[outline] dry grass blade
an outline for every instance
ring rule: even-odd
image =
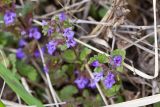
[[[90,0],[83,0],[83,1],[76,3],[70,6],[68,6],[57,11],[52,12],[44,15],[40,17],[44,18],[55,14],[61,12],[65,10],[67,10],[74,7],[81,5],[84,3],[88,2]]]
[[[125,106],[130,107],[138,107],[147,105],[155,103],[160,101],[160,94],[155,95],[151,96],[150,96],[142,98],[141,98],[134,100],[129,101],[117,104],[116,104],[105,106],[103,107],[127,107]]]
[[[158,44],[157,40],[158,42],[157,37],[157,24],[156,11],[156,0],[153,0],[153,5],[154,19],[154,33],[155,47],[155,72],[154,77],[157,77],[158,75],[159,69],[158,64],[159,66],[158,62],[159,64],[158,55]]]
[[[52,85],[50,78],[48,73],[45,73],[46,75],[47,80],[49,88],[51,92],[51,94],[55,102],[56,106],[57,107],[59,107],[58,102],[56,96],[57,96],[56,93],[53,88]],[[39,43],[38,45],[38,49],[40,53],[41,58],[43,65],[44,69],[46,66],[45,61],[43,55],[43,53],[41,49]]]

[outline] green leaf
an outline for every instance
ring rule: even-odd
[[[153,107],[160,107],[160,102],[156,102],[158,103],[153,104]]]
[[[48,32],[49,27],[47,26],[43,26],[42,28],[42,32],[44,36],[46,36]]]
[[[91,50],[87,48],[83,48],[83,49],[80,53],[80,60],[83,61],[85,60],[87,56],[91,53]]]
[[[87,89],[83,90],[83,94],[82,92],[83,97],[88,98],[89,96],[90,95],[88,90]]]
[[[58,45],[58,49],[59,47],[61,51],[64,51],[68,48],[66,44],[62,45]]]
[[[8,67],[10,63],[9,64],[9,60],[5,55],[5,53],[3,57],[0,53],[0,64],[1,64],[5,65],[5,63]],[[3,50],[2,52],[4,53]]]
[[[16,66],[19,72],[22,76],[25,76],[32,81],[35,81],[33,82],[38,81],[39,77],[39,76],[37,72],[34,67],[31,66],[22,61],[17,61],[17,62]]]
[[[108,63],[109,62],[109,58],[104,54],[97,54],[99,55],[94,55],[94,56],[90,58],[89,63],[91,63],[96,60],[97,60],[101,63]]]
[[[104,89],[106,96],[109,97],[116,95],[117,93],[120,89],[121,85],[120,84],[116,84],[111,87],[113,88],[108,89]]]
[[[100,18],[103,18],[105,15],[107,11],[107,9],[102,7],[98,10],[98,14]]]
[[[6,107],[1,100],[0,101],[0,107]]]
[[[69,67],[67,65],[63,65],[62,67],[62,71],[66,72],[67,71]]]
[[[67,21],[63,21],[65,22],[63,24],[64,28],[73,27],[69,20],[65,20]]]
[[[8,4],[12,3],[12,0],[2,0],[3,3]]]
[[[0,32],[0,45],[5,46],[11,45],[15,42],[13,37],[15,36],[11,33],[9,32]]]
[[[122,96],[118,96],[115,102],[118,103],[124,102],[125,101],[123,97]]]
[[[71,63],[75,61],[76,57],[76,56],[73,50],[69,49],[70,50],[66,50],[62,55],[62,56],[66,62]]]
[[[112,50],[111,55],[114,56],[121,55],[124,61],[126,53],[126,51],[121,49],[117,49],[113,51]]]
[[[94,19],[98,19],[97,6],[95,4],[91,4],[91,7],[89,13]]]
[[[104,54],[98,54],[97,58],[100,63],[107,63],[109,61],[108,57]]]
[[[65,86],[60,92],[60,95],[62,99],[66,99],[71,98],[74,94],[78,93],[78,91],[76,87],[71,85],[67,85],[69,86]]]
[[[124,64],[120,65],[122,66],[116,67],[116,71],[123,72],[123,67],[124,69],[123,65]]]
[[[96,67],[94,70],[94,72],[99,72],[103,71],[103,68],[101,67]]]
[[[34,97],[29,94],[24,88],[19,81],[12,72],[2,65],[0,63],[0,75],[2,79],[3,77],[3,79],[13,91],[17,94],[29,105],[35,105],[39,107],[44,107],[41,102]]]
[[[12,70],[15,74],[17,70],[16,69],[16,55],[14,54],[9,54],[9,59],[12,65]]]

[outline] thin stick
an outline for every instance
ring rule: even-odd
[[[158,75],[159,69],[158,65],[159,67],[158,53],[158,48],[157,35],[157,25],[156,12],[156,0],[153,0],[153,5],[154,19],[154,34],[155,48],[155,72],[154,77],[157,77]]]
[[[51,81],[48,73],[44,73],[46,74],[47,81],[49,86],[50,92],[51,90],[51,94],[53,98],[56,105],[56,107],[58,107],[60,106],[56,103],[58,103],[56,97],[55,91],[53,89]],[[44,69],[46,66],[45,62],[42,51],[38,43],[37,43],[40,54],[43,65]]]
[[[1,89],[0,98],[1,100],[3,93],[3,92],[6,84],[4,80],[3,85]]]
[[[32,91],[30,89],[25,79],[25,78],[22,77],[21,80],[22,84],[28,93],[31,94]]]
[[[114,33],[116,36],[122,39],[127,41],[128,42],[133,44],[143,50],[148,52],[154,55],[155,55],[155,52],[141,45],[136,43],[134,44],[134,42],[127,38],[119,34],[115,33]],[[159,54],[159,56],[160,56],[160,55]]]
[[[146,97],[133,100],[120,103],[116,104],[109,105],[107,106],[103,106],[106,107],[138,107],[152,104],[160,101],[160,94],[156,94],[158,95],[154,95]]]
[[[122,49],[126,49],[125,50],[139,42],[145,39],[154,34],[154,32],[153,32],[151,33],[150,33],[143,37],[139,39],[131,44],[130,44],[127,46]]]
[[[105,104],[106,105],[108,105],[108,103],[105,97],[105,96],[102,91],[98,83],[96,83],[96,86]],[[85,64],[85,66],[90,75],[93,80],[94,78],[94,77],[88,65],[89,64]]]
[[[79,24],[79,23],[86,24],[90,24],[99,25],[108,26],[112,26],[112,23],[103,22],[93,21],[85,20],[80,19],[76,20],[72,20],[72,22]],[[144,30],[148,29],[152,29],[155,27],[151,25],[152,26],[140,26],[126,25],[120,25],[119,27],[123,28],[127,28],[138,29]],[[160,28],[160,25],[157,25],[158,28]]]
[[[65,10],[67,10],[74,7],[78,6],[85,3],[89,1],[90,0],[83,0],[83,1],[76,3],[70,6],[68,6],[57,11],[54,11],[50,13],[46,14],[40,17],[44,18],[55,14],[61,12]]]

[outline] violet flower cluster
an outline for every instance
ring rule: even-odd
[[[74,82],[80,90],[81,89],[82,89],[86,87],[89,81],[86,77],[82,76],[79,76]]]
[[[105,82],[103,82],[107,89],[108,88],[109,89],[110,87],[111,89],[114,83],[115,85],[115,77],[113,73],[109,72],[104,81]]]
[[[45,48],[47,49],[48,53],[48,54],[53,55],[54,52],[56,51],[59,44],[62,45],[63,45],[63,43],[56,39],[53,38],[58,38],[51,35],[56,32],[64,36],[61,37],[64,37],[65,41],[65,43],[64,43],[67,47],[68,48],[74,47],[76,45],[76,41],[74,39],[74,34],[75,34],[70,25],[70,27],[63,28],[63,24],[66,20],[67,22],[67,17],[65,13],[63,12],[58,15],[59,20],[59,24],[60,22],[62,26],[60,28],[59,25],[55,26],[55,22],[52,27],[52,25],[51,23],[55,21],[53,21],[49,22],[44,20],[42,20],[42,28],[47,28],[47,32],[48,38],[52,36],[52,39],[46,43]],[[26,56],[22,48],[27,45],[27,43],[24,38],[27,34],[28,36],[28,38],[37,40],[41,39],[42,35],[38,28],[34,26],[27,30],[24,30],[24,28],[21,32],[22,39],[19,40],[19,45],[18,43],[19,48],[17,50],[17,58],[22,59]],[[13,24],[16,18],[16,13],[11,11],[7,11],[4,16],[4,21],[6,25],[8,25]],[[34,55],[35,57],[39,57],[40,55],[38,50],[37,49],[34,53]],[[44,48],[43,47],[42,52],[44,52]],[[53,28],[54,25],[55,28]]]
[[[63,34],[65,38],[66,36],[66,44],[68,48],[73,47],[77,44],[76,43],[73,37],[74,37],[74,31],[73,33],[72,28],[65,28],[64,30],[64,34]]]
[[[16,18],[16,13],[12,11],[6,11],[4,15],[4,18],[3,18],[5,25],[8,25],[6,26],[13,24],[15,22]]]
[[[118,67],[122,65],[122,56],[120,55],[115,55],[117,56],[113,56],[111,59],[110,64],[116,67]]]
[[[74,39],[75,33],[72,28],[72,26],[63,26],[66,24],[64,24],[67,20],[67,15],[63,12],[58,15],[58,20],[55,19],[55,20],[48,21],[42,20],[42,28],[47,36],[47,40],[49,40],[41,49],[44,54],[45,52],[45,48],[46,48],[49,55],[53,55],[57,49],[59,45],[64,45],[68,48],[71,48],[76,46],[76,42]],[[83,89],[87,87],[94,88],[96,87],[96,83],[103,81],[104,86],[108,89],[112,88],[112,86],[116,83],[115,76],[110,70],[106,76],[105,73],[103,69],[101,71],[95,72],[93,74],[94,79],[88,79],[87,77],[83,76],[78,73],[77,75],[78,75],[74,82],[77,86],[79,89]],[[23,50],[24,50],[23,47],[24,47],[28,44],[26,40],[30,39],[30,40],[35,39],[33,40],[39,41],[42,37],[42,35],[38,27],[32,26],[32,27],[25,29],[21,30],[21,39],[19,40],[18,47],[16,54],[17,58],[22,60],[23,59],[27,56]],[[4,15],[3,19],[6,26],[13,25],[16,20],[16,16],[17,18],[16,12],[10,11],[6,11],[4,14]],[[111,59],[110,64],[116,67],[120,67],[122,64],[122,60],[123,60],[122,56],[118,55],[111,57]],[[99,67],[102,68],[101,65],[102,65],[98,60],[94,60],[91,64],[92,67],[97,68]],[[38,50],[36,50],[34,51],[34,55],[36,58],[40,57],[40,54]],[[47,66],[46,65],[43,69],[45,73],[46,71],[46,74],[49,70]],[[27,34],[27,39],[25,37]]]

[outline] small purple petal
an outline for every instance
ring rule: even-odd
[[[98,60],[93,61],[91,64],[93,67],[98,67],[100,65]]]
[[[24,39],[20,39],[19,41],[19,45],[18,43],[19,47],[23,47],[23,46],[27,45],[27,43]]]
[[[24,52],[23,52],[21,48],[19,48],[18,50],[17,48],[16,56],[18,59],[22,59],[26,56]]]
[[[112,84],[115,84],[115,81],[114,76],[115,78],[114,74],[113,74],[110,72],[109,72],[104,81],[105,82],[103,82],[107,89],[108,87],[108,89],[110,88],[114,85]]]
[[[58,43],[55,41],[54,40],[50,41],[47,45],[46,43],[47,50],[48,48],[48,52],[51,56],[53,54],[56,49],[56,47]]]
[[[80,77],[78,77],[74,82],[80,90],[81,89],[82,89],[86,87],[89,81],[88,79],[82,76]]]
[[[63,12],[59,14],[59,18],[60,22],[62,22],[66,20],[67,18],[65,13]]]
[[[42,20],[42,26],[44,26],[48,24],[49,23],[44,20]]]
[[[36,58],[40,57],[40,53],[39,50],[35,50],[34,55]],[[43,47],[41,49],[43,54],[45,52],[45,48]]]
[[[76,41],[73,39],[67,39],[66,42],[66,44],[68,48],[73,47],[76,45]]]
[[[74,72],[75,76],[79,76],[79,74],[80,74],[78,70],[75,70]]]
[[[47,66],[46,65],[43,69],[44,72],[47,73],[49,72],[49,70]]]
[[[89,85],[88,85],[90,88],[95,89],[96,87],[96,83],[93,78],[92,80],[91,78]]]
[[[63,33],[64,37],[70,38],[68,39],[72,39],[74,35],[74,31],[73,33],[72,28],[65,28],[64,31],[64,35]]]
[[[121,66],[122,62],[122,56],[118,55],[119,56],[114,56],[113,59],[114,65],[118,67]]]
[[[97,72],[93,73],[95,83],[96,82],[98,82],[103,79],[103,71],[99,72]]]
[[[26,35],[26,31],[21,31],[21,36],[22,36]]]
[[[3,20],[4,20],[5,25],[8,25],[13,24],[16,18],[16,13],[15,12],[7,11],[4,16]]]
[[[33,38],[37,40],[39,40],[41,38],[41,34],[38,30],[38,28],[34,27],[32,27],[29,31],[29,38]]]
[[[49,28],[47,32],[49,37],[50,36],[51,36],[53,32],[53,29],[51,28]]]

